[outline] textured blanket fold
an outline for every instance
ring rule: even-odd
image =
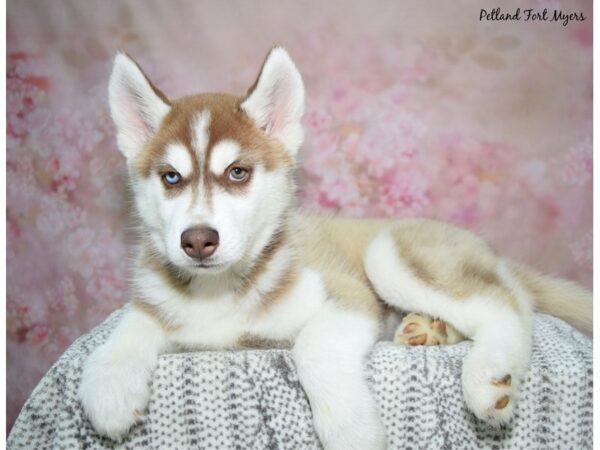
[[[161,356],[153,381],[151,399],[146,413],[123,442],[118,443],[96,435],[76,398],[82,363],[93,348],[104,342],[122,312],[118,310],[101,325],[75,342],[52,367],[33,392],[20,414],[8,439],[10,449],[252,449],[321,449],[313,428],[309,403],[299,382],[289,350],[253,350],[170,354]],[[391,449],[583,449],[592,448],[592,341],[563,322],[545,315],[537,315],[535,320],[534,347],[531,367],[524,381],[515,419],[506,427],[495,429],[477,420],[467,409],[462,398],[460,376],[462,360],[471,343],[437,347],[399,347],[387,342],[378,343],[368,362],[370,383],[378,402]]]

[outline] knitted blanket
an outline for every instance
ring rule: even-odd
[[[82,364],[92,349],[104,342],[122,312],[118,310],[101,325],[75,342],[55,364],[40,382],[23,408],[8,439],[8,449],[288,449],[292,450],[321,448],[312,426],[310,405],[300,385],[289,350],[251,350],[170,354],[161,356],[153,381],[151,399],[146,413],[123,442],[117,443],[96,434],[85,416],[77,397]],[[461,362],[471,344],[467,341],[453,346],[427,347],[400,347],[384,341],[376,346],[368,361],[369,381],[379,405],[391,449],[583,449],[592,448],[592,341],[563,322],[549,316],[537,315],[535,319],[534,346],[531,367],[524,381],[515,417],[510,425],[495,429],[479,421],[466,409],[461,392]]]

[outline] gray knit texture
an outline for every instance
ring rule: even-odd
[[[121,310],[111,315],[104,323],[80,338],[67,350],[42,379],[23,408],[8,438],[8,449],[288,449],[292,450],[321,448],[313,428],[309,402],[299,382],[289,350],[250,350],[170,354],[161,356],[153,379],[151,399],[146,413],[122,443],[117,443],[96,433],[87,419],[77,398],[82,363],[93,349],[104,342],[121,315]],[[472,343],[467,341],[453,346],[427,347],[400,347],[387,342],[378,343],[368,361],[367,374],[387,430],[389,449],[592,449],[592,341],[562,321],[545,315],[536,315],[532,362],[523,384],[515,418],[507,427],[493,428],[478,420],[466,409],[461,390],[461,362]]]

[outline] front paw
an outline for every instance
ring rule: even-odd
[[[520,378],[522,377],[522,371],[517,364],[511,364],[509,360],[504,361],[482,352],[473,352],[465,358],[463,366],[462,384],[465,401],[470,410],[479,418],[495,426],[508,423],[514,414]]]
[[[99,433],[119,441],[123,438],[131,427],[139,420],[145,409],[150,397],[150,389],[149,385],[151,370],[144,362],[133,358],[116,358],[103,348],[99,348],[96,352],[92,353],[83,368],[79,396],[85,411],[93,426]]]

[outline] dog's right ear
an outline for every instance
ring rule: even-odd
[[[118,53],[115,59],[109,85],[109,101],[111,114],[117,128],[117,140],[119,148],[129,161],[141,149],[146,142],[155,132],[163,119],[170,110],[170,105],[168,100],[148,79],[140,68],[130,57],[123,53]]]

